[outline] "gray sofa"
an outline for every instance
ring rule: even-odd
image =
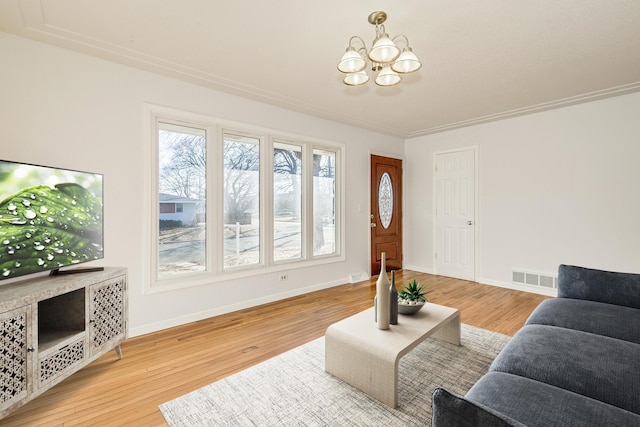
[[[535,309],[521,330],[517,332],[493,362],[488,372],[462,397],[441,389],[434,390],[432,423],[433,427],[524,426],[581,426],[640,426],[640,274],[620,273],[561,265],[558,277],[558,298],[547,299]]]

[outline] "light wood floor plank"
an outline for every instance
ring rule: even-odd
[[[166,426],[158,405],[254,365],[324,335],[330,324],[370,307],[375,293],[375,277],[368,281],[336,287],[200,321],[127,340],[122,346],[124,358],[118,361],[115,352],[110,352],[1,421],[0,425],[15,426],[84,426],[89,425],[112,426]],[[399,287],[415,277],[432,292],[427,295],[431,302],[461,309],[462,322],[512,336],[520,328],[532,310],[546,297],[539,295],[489,286],[471,282],[409,271],[401,271],[395,276]]]

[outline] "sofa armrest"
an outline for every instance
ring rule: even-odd
[[[558,298],[569,298],[593,301],[630,307],[640,309],[640,274],[613,272],[566,265],[560,265],[558,277]]]
[[[432,427],[449,427],[453,426],[460,427],[527,427],[522,424],[508,417],[482,405],[475,403],[441,388],[434,389],[432,397]]]

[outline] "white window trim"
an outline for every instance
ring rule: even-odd
[[[144,289],[145,294],[158,293],[223,282],[229,280],[266,274],[293,268],[303,268],[331,263],[342,262],[346,259],[345,250],[344,208],[345,204],[345,145],[312,137],[285,133],[262,127],[228,121],[204,115],[151,104],[144,104],[145,130],[145,162],[143,166],[146,181],[145,190],[148,202],[145,207],[143,236],[149,243],[147,250],[148,266]],[[173,278],[158,278],[158,236],[157,229],[159,221],[158,204],[158,149],[157,145],[158,125],[159,121],[204,129],[207,133],[207,164],[212,166],[207,167],[207,237],[206,241],[207,265],[205,271],[181,274]],[[260,137],[260,240],[261,248],[260,263],[251,265],[224,269],[224,244],[219,231],[224,217],[221,185],[223,178],[223,163],[221,146],[224,132]],[[291,143],[302,146],[303,152],[302,206],[303,216],[302,259],[273,261],[273,147],[274,141]],[[335,197],[335,227],[336,231],[335,250],[332,254],[313,256],[313,221],[311,217],[313,210],[313,178],[313,149],[319,149],[335,152],[336,158]]]

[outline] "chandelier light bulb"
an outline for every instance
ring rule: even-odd
[[[341,59],[338,65],[339,72],[348,73],[355,73],[364,70],[366,66],[366,62],[363,58],[361,54],[356,51],[353,47],[349,47]]]
[[[389,66],[385,66],[375,79],[375,83],[380,86],[393,86],[401,82],[401,77]]]
[[[400,50],[390,38],[387,34],[383,34],[380,38],[376,39],[371,50],[368,55],[370,59],[374,62],[381,63],[389,63],[395,60],[400,54]]]
[[[364,70],[360,71],[361,72],[351,73],[346,75],[343,81],[344,83],[350,86],[356,86],[364,84],[368,82],[370,78]]]
[[[395,71],[399,73],[410,73],[418,70],[422,65],[415,54],[412,51],[410,47],[404,49],[396,61],[392,64],[391,68]]]

